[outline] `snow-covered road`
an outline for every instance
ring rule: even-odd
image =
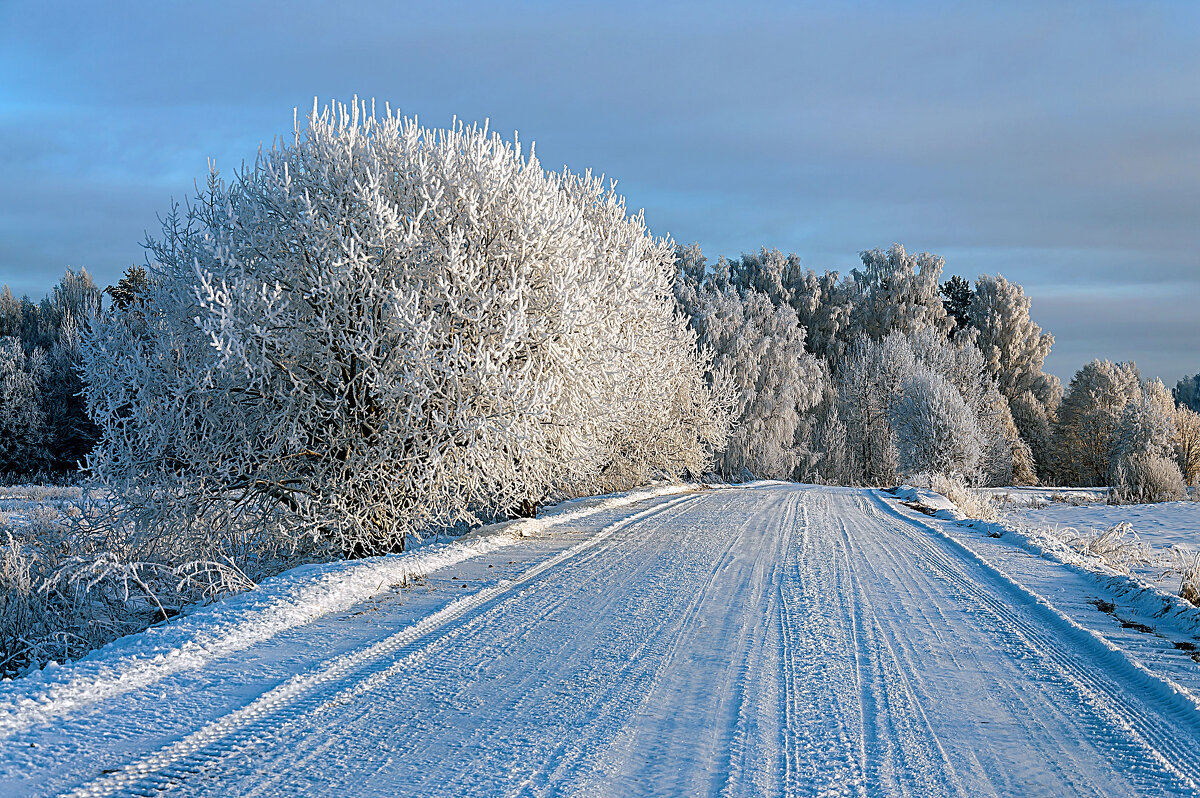
[[[0,793],[108,794],[331,795],[1118,795],[1195,794],[1200,788],[1200,712],[1193,701],[959,545],[915,520],[875,491],[766,484],[661,498],[607,512],[431,575],[426,582],[290,631],[257,646],[0,739]]]

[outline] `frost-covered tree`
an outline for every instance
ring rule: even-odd
[[[1181,406],[1176,409],[1175,419],[1176,431],[1175,447],[1176,451],[1176,461],[1187,484],[1194,485],[1200,480],[1200,414],[1188,407]]]
[[[1105,360],[1094,360],[1081,368],[1073,377],[1060,407],[1051,445],[1056,477],[1060,484],[1096,486],[1104,484],[1110,475],[1110,461],[1116,432],[1126,406],[1143,398],[1140,373],[1134,363],[1115,363]]]
[[[82,359],[80,336],[101,311],[101,291],[84,268],[77,273],[69,269],[49,297],[55,341],[46,349],[47,375],[42,388],[44,413],[47,421],[48,445],[53,466],[60,470],[73,470],[82,463],[95,444],[98,431],[88,416],[82,394],[84,386],[80,373]]]
[[[885,383],[885,357],[880,343],[863,336],[853,343],[837,374],[838,390],[838,415],[844,426],[848,444],[847,471],[850,483],[870,485],[888,484],[894,480],[898,467],[898,455],[890,418],[890,405],[893,397]],[[903,366],[911,366],[911,361]]]
[[[878,342],[864,336],[857,341],[838,373],[839,417],[845,425],[852,481],[876,485],[892,481],[898,469],[907,474],[915,462],[934,462],[925,454],[924,443],[901,437],[923,427],[907,420],[902,429],[897,423],[900,403],[904,402],[905,420],[914,412],[948,414],[938,420],[942,433],[963,429],[962,448],[954,451],[955,471],[973,482],[998,485],[1032,481],[1028,451],[1020,442],[1004,399],[988,375],[981,356],[966,335],[951,343],[930,327],[907,335],[894,332]],[[930,380],[910,381],[915,375],[932,374],[952,388],[958,399],[951,403],[936,393],[915,399],[908,393],[929,388]],[[965,407],[971,423],[963,422],[958,403]],[[944,434],[938,435],[939,446],[946,440]]]
[[[39,430],[33,437],[21,436],[8,440],[10,449],[35,438],[38,442],[26,456],[9,456],[9,466],[28,475],[33,470],[69,471],[75,469],[94,445],[95,429],[87,416],[81,395],[79,333],[100,309],[100,293],[87,271],[67,269],[63,277],[46,298],[36,304],[26,298],[16,301],[6,285],[0,295],[0,332],[18,341],[23,353],[20,366],[36,384],[37,417],[41,420]],[[3,408],[2,401],[10,401],[22,404],[32,401],[24,389],[11,393],[8,400],[0,400],[0,412],[15,417],[26,413],[27,409]],[[24,463],[23,468],[12,465],[19,462]]]
[[[1147,383],[1140,397],[1126,405],[1112,438],[1109,469],[1109,477],[1115,497],[1125,502],[1151,502],[1175,500],[1185,497],[1183,477],[1174,459],[1177,434],[1174,402],[1161,382],[1155,380]]]
[[[0,472],[13,473],[27,473],[44,467],[48,459],[46,422],[41,400],[41,386],[45,379],[46,365],[44,353],[39,347],[27,358],[20,339],[14,336],[0,337]]]
[[[816,273],[802,266],[799,256],[764,247],[757,253],[743,254],[737,260],[720,260],[726,281],[743,290],[749,289],[765,294],[774,305],[790,305],[804,329],[806,350],[830,364],[839,360],[846,347],[845,334],[853,305],[854,289],[850,283],[841,280],[837,272]],[[697,245],[679,249],[681,275],[697,268],[701,271],[692,279],[701,278],[709,267]]]
[[[828,484],[849,484],[854,477],[851,471],[850,444],[847,428],[839,414],[838,395],[831,382],[816,410],[811,436],[810,450],[820,455],[819,459],[811,464],[810,471],[803,476],[805,480]]]
[[[1052,448],[1052,436],[1055,412],[1039,399],[1030,390],[1007,400],[1015,426],[1021,440],[1029,451],[1036,477],[1040,479],[1049,479],[1053,477],[1053,469],[1056,461]],[[1055,408],[1060,402],[1054,402]]]
[[[740,275],[732,263],[722,260],[710,271],[696,248],[679,252],[680,273],[676,286],[676,298],[697,334],[702,347],[713,353],[711,376],[714,384],[733,391],[732,423],[727,444],[719,460],[719,470],[727,477],[740,478],[750,475],[761,478],[792,479],[808,465],[808,412],[820,401],[827,377],[820,363],[805,351],[805,332],[789,303],[772,301],[769,291],[780,297],[780,290],[758,280],[764,276],[742,270]]]
[[[962,334],[950,342],[931,328],[927,328],[906,337],[918,364],[943,377],[953,385],[973,414],[980,436],[981,454],[977,479],[988,485],[1035,484],[1036,477],[1031,468],[1032,454],[1021,440],[1006,399],[1000,392],[971,334]]]
[[[848,332],[856,293],[853,284],[842,280],[837,271],[828,271],[821,274],[800,267],[795,260],[796,267],[785,273],[785,285],[789,293],[789,300],[801,323],[806,329],[806,347],[816,356],[823,359],[831,371],[836,369],[849,348]]]
[[[968,311],[971,327],[977,331],[976,344],[984,357],[988,371],[995,379],[1000,391],[1011,405],[1020,398],[1021,410],[1014,412],[1014,419],[1022,438],[1029,444],[1037,458],[1049,460],[1048,451],[1044,448],[1045,432],[1041,419],[1053,419],[1061,400],[1062,390],[1058,378],[1043,372],[1044,362],[1055,340],[1051,334],[1043,332],[1030,316],[1031,301],[1021,286],[1008,281],[1002,276],[981,275],[977,280],[974,294]]]
[[[419,530],[535,502],[546,495],[626,487],[652,473],[702,473],[724,432],[694,340],[672,299],[673,244],[650,236],[642,220],[600,176],[545,172],[534,156],[481,127],[430,130],[390,112],[371,114],[356,104],[315,110],[290,143],[277,145],[226,184],[214,174],[191,206],[168,214],[160,236],[150,241],[149,281],[138,314],[111,314],[88,336],[84,348],[88,404],[102,431],[93,471],[123,502],[124,517],[150,533],[202,535],[204,529],[281,529],[293,538],[360,552],[394,549]]]
[[[959,476],[970,481],[977,480],[984,453],[984,441],[975,412],[968,406],[961,393],[950,381],[928,369],[922,368],[905,379],[900,388],[900,394],[890,407],[890,418],[894,429],[901,473],[906,476],[924,472]]]
[[[1036,485],[1039,481],[1035,459],[1031,447],[1021,436],[1008,402],[997,390],[994,394],[993,405],[998,411],[998,424],[1001,435],[992,437],[986,459],[985,473],[989,475],[989,486],[1016,485]]]

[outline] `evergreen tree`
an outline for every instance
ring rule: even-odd
[[[138,305],[149,286],[149,279],[144,267],[133,265],[126,269],[123,277],[114,285],[107,287],[103,292],[111,296],[114,306],[120,310],[126,311]]]
[[[1173,397],[1178,404],[1185,406],[1196,412],[1200,412],[1200,374],[1185,376],[1178,381],[1176,386],[1172,391]]]
[[[954,325],[950,332],[951,338],[970,325],[970,308],[974,295],[973,291],[969,282],[958,275],[953,275],[949,280],[941,285],[940,291],[944,297],[943,305],[947,314],[953,321]]]

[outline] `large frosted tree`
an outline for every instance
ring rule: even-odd
[[[1008,281],[1002,276],[980,275],[967,314],[971,328],[977,331],[975,342],[984,358],[988,372],[994,377],[997,386],[1012,408],[1013,418],[1021,437],[1031,448],[1039,464],[1050,461],[1049,426],[1057,411],[1062,395],[1062,388],[1057,378],[1043,371],[1044,362],[1054,342],[1053,335],[1044,332],[1030,317],[1031,301],[1021,286]]]
[[[944,259],[927,252],[911,255],[901,244],[894,244],[888,250],[876,249],[861,252],[862,267],[852,271],[851,276],[855,295],[846,334],[850,341],[863,334],[878,341],[893,332],[911,334],[929,328],[946,337],[955,324],[947,314],[940,293],[939,280],[944,267]]]
[[[214,177],[189,207],[168,214],[161,235],[150,242],[149,280],[136,313],[113,314],[85,341],[87,399],[103,435],[92,467],[122,500],[126,521],[162,533],[277,526],[293,537],[349,551],[378,551],[402,546],[409,533],[538,500],[549,493],[623,488],[652,474],[701,473],[724,432],[694,340],[672,299],[673,243],[651,236],[613,188],[597,176],[545,172],[533,154],[478,126],[433,131],[389,111],[377,116],[356,105],[315,110],[291,142],[273,148],[228,183]]]
[[[1141,396],[1125,405],[1112,437],[1109,467],[1109,480],[1116,498],[1123,501],[1136,502],[1152,502],[1182,499],[1185,495],[1183,475],[1175,460],[1175,445],[1180,436],[1176,423],[1176,406],[1170,394],[1159,380],[1151,380],[1144,385]]]
[[[1094,360],[1081,368],[1072,378],[1060,407],[1052,441],[1055,476],[1061,485],[1104,485],[1110,476],[1110,463],[1116,433],[1126,406],[1141,399],[1143,394],[1139,370],[1133,363],[1115,363],[1105,360]]]

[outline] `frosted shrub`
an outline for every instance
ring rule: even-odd
[[[983,454],[982,437],[977,418],[958,391],[944,378],[932,372],[922,370],[906,379],[901,385],[899,398],[891,405],[890,416],[895,432],[901,474],[924,472],[962,475],[969,479],[977,476]]]
[[[1110,472],[1111,500],[1117,503],[1146,503],[1186,499],[1186,489],[1182,474],[1174,459],[1174,443],[1177,437],[1174,404],[1160,382],[1152,381],[1147,385],[1143,396],[1125,407],[1113,436]]]
[[[1138,455],[1119,460],[1114,467],[1109,499],[1114,504],[1151,503],[1182,500],[1187,498],[1187,490],[1176,462],[1164,457],[1149,455]]]
[[[1139,539],[1128,522],[1122,522],[1099,532],[1080,533],[1076,530],[1069,528],[1057,532],[1058,537],[1073,550],[1084,555],[1097,558],[1109,567],[1127,575],[1133,568],[1153,564],[1156,560],[1155,553],[1150,545]]]
[[[30,494],[46,493],[26,487],[21,490],[26,501],[0,525],[0,677],[13,676],[52,660],[67,661],[122,636],[170,619],[192,605],[251,588],[255,579],[277,572],[284,563],[265,546],[244,558],[249,574],[230,560],[188,560],[186,551],[175,552],[175,561],[137,559],[153,553],[141,538],[106,522],[103,506],[80,490],[57,489],[36,504]]]
[[[1200,606],[1200,552],[1194,552],[1188,549],[1171,548],[1172,562],[1171,570],[1180,575],[1180,587],[1178,595],[1192,604]]]
[[[368,115],[356,106],[317,109],[289,146],[276,146],[228,184],[214,176],[191,205],[166,217],[161,237],[150,241],[150,280],[137,314],[111,315],[83,345],[88,405],[103,434],[91,467],[122,503],[121,514],[149,540],[205,542],[215,529],[226,540],[251,539],[273,526],[295,542],[355,553],[401,548],[410,533],[539,500],[546,494],[624,488],[652,473],[700,473],[724,433],[691,332],[673,310],[673,244],[650,236],[640,214],[627,214],[623,199],[597,176],[545,172],[534,156],[480,127],[429,130],[395,114]]]

